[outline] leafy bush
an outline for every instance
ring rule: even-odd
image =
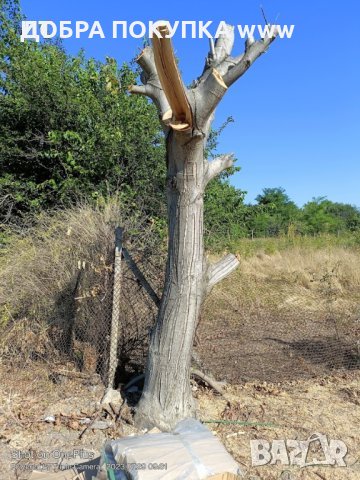
[[[122,194],[142,205],[147,198],[146,208],[160,215],[163,210],[163,187],[165,179],[165,169],[163,137],[159,124],[155,107],[142,97],[128,95],[128,85],[133,84],[137,75],[126,63],[119,67],[114,59],[107,57],[104,63],[85,58],[84,51],[75,56],[68,55],[59,43],[29,41],[21,43],[17,30],[21,16],[17,2],[2,2],[0,13],[0,81],[0,217],[4,220],[13,219],[26,212],[36,212],[59,204],[68,205],[80,196],[96,199],[116,190],[121,190]]]

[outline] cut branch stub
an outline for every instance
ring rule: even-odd
[[[216,263],[209,265],[207,275],[208,273],[208,283],[207,287],[208,293],[212,288],[212,287],[218,283],[229,275],[237,268],[239,264],[239,260],[236,256],[232,254],[228,254]]]
[[[193,121],[191,109],[176,61],[170,38],[165,37],[170,33],[166,24],[165,24],[157,27],[160,37],[159,39],[155,34],[152,40],[153,46],[154,57],[157,71],[160,82],[169,104],[172,112],[172,117],[169,123],[174,130],[185,131],[191,130],[193,125]],[[168,121],[168,118],[164,118],[163,121]]]
[[[226,169],[231,168],[234,163],[234,154],[226,154],[216,158],[207,164],[207,168],[205,176],[205,184],[206,184]]]

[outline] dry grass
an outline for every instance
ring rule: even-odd
[[[2,333],[0,341],[0,354],[5,358],[20,358],[26,361],[34,350],[39,357],[44,355],[51,338],[46,335],[49,327],[68,323],[73,320],[75,292],[79,275],[79,267],[89,269],[94,272],[95,284],[87,286],[89,291],[86,295],[95,296],[106,287],[95,282],[104,283],[104,278],[111,278],[114,243],[114,226],[123,225],[127,244],[132,246],[132,250],[148,248],[155,248],[156,236],[152,233],[151,224],[147,218],[138,218],[125,212],[117,200],[110,200],[107,204],[96,207],[81,205],[75,208],[44,215],[37,219],[35,225],[23,236],[16,236],[0,253],[0,329]],[[55,349],[50,347],[49,353]]]
[[[357,252],[342,248],[335,247],[330,250],[314,250],[295,248],[276,253],[272,256],[260,254],[245,261],[239,275],[240,279],[244,276],[255,284],[257,289],[261,286],[265,298],[270,304],[277,305],[278,309],[294,310],[303,309],[313,312],[326,311],[329,307],[329,302],[332,301],[332,309],[353,312],[358,305],[360,297],[360,256]]]
[[[330,308],[333,313],[341,314],[343,320],[358,314],[360,318],[360,254],[355,250],[339,247],[333,247],[329,249],[317,249],[296,247],[281,251],[277,251],[271,255],[260,252],[248,258],[242,259],[239,269],[228,279],[217,287],[213,292],[208,302],[208,313],[220,303],[233,303],[239,308],[247,309],[252,308],[281,311],[292,313],[297,316],[302,313],[328,314]]]
[[[360,251],[360,232],[348,232],[340,235],[326,234],[322,234],[314,236],[307,236],[292,234],[284,235],[277,237],[254,238],[253,240],[245,238],[236,239],[231,239],[226,248],[233,253],[241,253],[241,257],[248,258],[262,252],[269,255],[291,249],[296,249],[327,250],[338,247]],[[221,251],[223,247],[219,247],[218,251]]]
[[[49,302],[73,280],[73,276],[79,262],[96,261],[96,250],[101,242],[106,246],[111,240],[112,232],[107,221],[115,214],[114,205],[109,205],[104,211],[92,209],[86,206],[75,209],[57,212],[50,216],[46,215],[39,218],[34,228],[27,232],[25,236],[15,238],[6,249],[1,251],[0,266],[1,270],[0,289],[0,304],[5,306],[10,315],[28,314],[30,310],[38,310],[34,315],[40,321],[44,315],[42,309],[47,307],[45,303]]]
[[[111,231],[107,221],[114,213],[114,205],[110,205],[104,212],[91,209],[85,206],[40,217],[33,228],[22,237],[16,237],[1,254],[0,265],[1,272],[0,283],[0,302],[1,322],[3,331],[0,347],[3,358],[19,358],[26,362],[34,351],[38,354],[44,354],[49,340],[47,333],[48,328],[55,323],[68,320],[71,308],[71,292],[75,287],[78,266],[86,262],[101,263],[106,262],[107,249],[111,242]]]

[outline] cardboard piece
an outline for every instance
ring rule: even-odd
[[[232,480],[242,473],[239,466],[209,429],[194,419],[186,419],[179,423],[172,433],[147,434],[142,436],[127,437],[107,443],[103,452],[100,473],[111,469],[111,465],[117,465],[117,469],[112,469],[113,477],[119,480],[127,479],[134,480],[200,480],[214,477],[213,480]],[[224,476],[232,473],[231,477]]]

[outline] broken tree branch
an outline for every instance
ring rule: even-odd
[[[169,105],[165,96],[161,90],[151,84],[144,85],[133,85],[128,88],[129,92],[132,94],[144,95],[152,99],[157,107],[159,114],[161,120],[166,124],[165,119],[171,116],[171,111]]]
[[[141,68],[144,73],[146,74],[147,78],[144,82],[145,83],[150,80],[156,78],[158,81],[153,51],[151,47],[147,45],[136,59],[136,61]]]
[[[218,393],[226,398],[226,395],[224,391],[223,384],[210,377],[201,371],[197,369],[192,368],[191,371],[191,375],[197,377],[207,384],[214,390]]]
[[[260,7],[265,23],[265,25],[269,25],[269,22],[267,20],[264,9],[262,5],[260,5]]]
[[[130,93],[135,94],[143,95],[146,96],[150,96],[150,93],[146,85],[130,85],[128,89]]]
[[[161,34],[159,39],[155,34],[152,40],[153,44],[154,59],[158,76],[163,90],[165,94],[171,109],[173,117],[170,125],[173,129],[181,131],[187,131],[192,128],[193,122],[191,109],[177,64],[170,38],[166,38],[169,33],[168,25],[164,24],[157,27],[157,31]]]
[[[230,69],[237,65],[238,62],[244,54],[243,54],[236,57],[229,56],[222,61],[217,67],[217,72],[218,70],[219,74],[223,76]]]
[[[223,279],[232,273],[239,265],[239,261],[236,256],[232,254],[228,254],[216,263],[212,264],[208,267],[208,291],[215,285]]]
[[[232,167],[234,162],[234,158],[233,154],[226,154],[216,158],[210,162],[208,162],[207,170],[205,176],[205,184],[206,184],[226,169]]]
[[[153,51],[151,47],[146,47],[137,58],[136,61],[142,70],[141,79],[144,85],[133,85],[129,87],[129,92],[133,94],[145,95],[152,99],[157,107],[161,121],[166,117],[171,117],[171,110],[165,94],[162,89],[156,68]]]

